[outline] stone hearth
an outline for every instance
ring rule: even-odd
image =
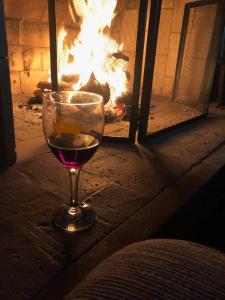
[[[139,145],[118,145],[106,144],[102,145],[93,158],[82,170],[80,186],[80,198],[91,204],[96,211],[97,221],[93,228],[77,235],[68,235],[61,232],[52,226],[51,217],[54,210],[60,205],[68,200],[68,194],[69,190],[67,173],[50,152],[46,145],[42,144],[42,152],[35,151],[23,161],[19,162],[0,176],[1,202],[1,224],[0,228],[1,244],[0,265],[5,274],[2,278],[2,287],[0,291],[0,298],[16,300],[34,297],[38,299],[60,299],[98,263],[109,254],[125,245],[138,240],[149,238],[170,218],[191,199],[194,194],[225,164],[225,115],[224,110],[214,109],[208,117],[184,128],[172,132],[153,140],[150,144],[144,147]],[[30,144],[35,143],[36,137]]]

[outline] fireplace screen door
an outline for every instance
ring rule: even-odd
[[[138,141],[142,142],[156,134],[199,116],[206,114],[208,105],[208,97],[211,87],[212,75],[214,70],[218,45],[224,12],[224,1],[206,0],[188,3],[190,0],[179,1],[153,0],[112,0],[108,1],[64,0],[24,0],[16,1],[0,0],[0,64],[0,109],[0,140],[2,145],[0,159],[9,155],[11,163],[15,160],[15,148],[13,126],[12,103],[9,76],[9,66],[10,73],[12,96],[18,95],[22,97],[27,93],[37,97],[44,89],[73,89],[99,93],[103,95],[105,103],[106,121],[104,140],[119,142],[134,142],[138,130]],[[98,11],[104,11],[104,17],[99,18]],[[8,43],[6,39],[4,23],[7,27]],[[39,126],[34,134],[39,135]],[[198,43],[201,35],[202,43]]]
[[[53,90],[61,89],[73,89],[77,90],[97,93],[102,95],[104,99],[105,115],[105,120],[104,139],[107,141],[134,142],[137,125],[138,104],[142,67],[142,62],[147,10],[148,0],[138,0],[130,1],[122,0],[98,1],[48,0],[49,27],[50,31],[51,81]],[[41,86],[44,90],[47,85]]]
[[[186,4],[181,38],[180,47],[179,60],[177,66],[172,100],[181,103],[185,103],[190,107],[197,110],[198,114],[203,114],[207,112],[211,90],[212,81],[216,62],[215,58],[217,54],[218,44],[218,35],[216,34],[218,9],[218,1],[201,1],[196,3],[190,3]]]
[[[207,114],[212,83],[223,25],[224,19],[224,1],[208,0],[192,2],[188,1],[176,1],[176,6],[163,1],[159,13],[161,19],[157,20],[157,16],[152,16],[155,26],[155,41],[150,38],[147,42],[146,59],[141,102],[142,100],[140,119],[139,142],[142,142],[155,135],[166,131],[179,125],[184,124],[204,116]]]

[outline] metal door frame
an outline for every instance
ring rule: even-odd
[[[144,76],[143,84],[143,88],[141,100],[141,109],[139,123],[138,142],[143,143],[148,141],[155,137],[185,125],[203,118],[207,116],[207,112],[200,115],[191,119],[186,120],[166,128],[159,130],[158,132],[150,133],[147,132],[151,98],[152,90],[152,84],[154,72],[154,68],[156,51],[156,46],[158,34],[160,13],[161,13],[161,4],[159,0],[155,5],[159,7],[156,10],[157,14],[155,16],[151,16],[152,20],[149,24],[146,57]],[[216,57],[219,50],[218,48],[219,42],[222,32],[224,20],[223,16],[225,12],[225,2],[222,0],[202,0],[185,4],[184,12],[178,55],[175,77],[174,82],[173,95],[176,86],[180,70],[184,48],[185,38],[186,37],[189,14],[189,12],[192,7],[196,7],[213,4],[218,4],[219,6],[217,12],[216,20],[215,25],[216,31],[213,37],[213,40],[210,47],[211,77],[207,84],[212,84],[213,77],[216,61]],[[212,62],[212,58],[214,58],[214,65]],[[150,34],[151,30],[155,33]],[[216,43],[218,44],[216,48]],[[214,48],[214,51],[211,49]]]
[[[3,0],[0,0],[0,172],[6,168],[11,165],[16,161],[15,142],[14,126],[13,119],[12,100],[11,93],[10,78],[8,57],[8,53],[6,33],[5,26],[4,17],[4,13]]]
[[[178,54],[177,64],[176,69],[173,89],[172,100],[173,101],[176,96],[177,86],[178,88],[180,76],[183,59],[184,52],[187,32],[188,26],[189,21],[190,11],[193,8],[204,7],[202,6],[218,5],[216,18],[215,19],[214,27],[214,32],[212,37],[212,41],[210,47],[208,56],[207,61],[206,69],[215,69],[215,62],[212,66],[212,58],[216,59],[215,58],[215,54],[217,57],[217,54],[219,50],[215,53],[214,49],[219,45],[217,41],[218,39],[218,30],[215,30],[216,29],[218,28],[218,20],[219,22],[221,12],[220,11],[220,0],[204,0],[200,1],[192,2],[186,4],[185,7],[182,27],[179,47]],[[204,79],[203,82],[208,80]],[[212,83],[211,79],[209,83]]]

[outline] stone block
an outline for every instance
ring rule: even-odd
[[[192,28],[190,34],[189,47],[192,56],[200,58],[206,58],[208,55],[209,50],[212,39],[213,32],[215,20],[216,16],[217,8],[216,6],[210,6],[208,7],[202,7],[195,10],[195,12],[192,24]],[[198,42],[201,41],[201,43]]]
[[[166,68],[166,76],[173,76],[174,78],[176,70],[177,56],[175,55],[168,55],[167,59]]]
[[[11,91],[13,95],[20,94],[21,92],[21,85],[20,76],[20,72],[10,72],[11,89]]]
[[[175,74],[176,67],[177,61],[178,51],[179,47],[180,35],[179,33],[172,33],[170,37],[169,48],[169,54],[167,59],[166,70],[166,75],[169,76],[174,76]]]
[[[50,69],[50,49],[48,48],[43,48],[42,51],[42,65],[43,71],[49,71]]]
[[[174,56],[176,56],[178,52],[180,40],[180,34],[178,33],[173,33],[170,35],[169,48],[169,55]]]
[[[49,21],[48,14],[48,7],[47,2],[46,0],[46,5],[43,11],[43,13],[41,17],[41,22],[46,23],[50,22]]]
[[[189,14],[188,25],[187,29],[187,33],[190,33],[192,30],[193,25],[193,21],[195,13],[195,10],[193,9],[191,9]]]
[[[117,1],[116,9],[116,13],[118,14],[123,13],[126,8],[128,4],[128,0],[124,0],[122,1]]]
[[[111,32],[111,38],[116,41],[120,46],[121,42],[120,32],[116,31],[112,31],[114,32]]]
[[[134,72],[135,55],[133,52],[125,52],[123,53],[129,57],[129,61],[127,65],[126,71],[130,74],[130,80],[128,82],[128,87],[129,91],[132,91],[133,86]]]
[[[48,79],[48,72],[44,71],[33,71],[29,72],[22,72],[21,75],[21,89],[23,93],[27,93],[34,92],[37,88],[37,83],[41,81],[47,81]]]
[[[63,28],[66,32],[66,35],[64,39],[64,40],[67,46],[68,44],[69,46],[74,44],[74,42],[78,36],[80,32],[80,29],[77,28],[73,26],[68,26],[64,25],[66,26],[59,26],[57,29],[57,35],[58,37]]]
[[[126,8],[130,10],[137,10],[138,8],[138,2],[140,1],[134,0],[131,0],[127,1],[127,3]]]
[[[57,24],[62,25],[72,25],[76,24],[74,22],[75,19],[71,15],[68,3],[68,1],[63,0],[59,0],[57,1],[56,2],[56,10]],[[76,16],[75,17],[76,19]]]
[[[123,22],[123,13],[119,14],[117,14],[115,18],[112,20],[111,29],[111,36],[117,40],[119,44],[120,43],[124,41],[121,40],[121,30]]]
[[[29,70],[36,71],[41,71],[42,69],[42,50],[41,48],[25,47],[24,47],[22,51],[23,66],[23,70],[26,71],[31,71]]]
[[[24,173],[26,173],[28,177],[31,177],[36,186],[40,187],[40,189],[44,189],[56,194],[61,197],[67,201],[70,193],[68,172],[55,158],[52,153],[48,153],[46,142],[45,143],[45,148],[42,154],[43,158],[41,160],[36,157],[32,162],[32,169],[30,164],[23,165],[23,169]],[[102,177],[101,173],[92,175],[90,175],[91,168],[89,167],[94,158],[85,166],[80,175],[79,186],[79,198],[83,200],[88,196],[95,194],[98,190],[102,190],[112,184],[112,179],[106,176]],[[38,148],[36,145],[36,152]],[[17,167],[20,169],[20,166]]]
[[[9,59],[10,71],[22,71],[23,69],[23,62],[22,55],[23,47],[19,46],[11,46],[9,45],[8,49]]]
[[[192,103],[197,103],[199,102],[202,89],[202,82],[205,71],[205,67],[206,61],[205,59],[191,57],[187,55],[183,59],[183,63],[181,73],[180,82],[177,95],[177,101],[187,103],[185,104]]]
[[[184,9],[185,3],[188,1],[184,0],[175,0],[174,5],[173,21],[172,26],[172,32],[176,32],[180,33],[181,31],[182,22],[184,13]]]
[[[165,96],[167,96],[171,97],[173,92],[174,78],[174,76],[165,76],[164,80],[163,89],[163,93],[161,93]]]
[[[163,89],[165,72],[167,57],[166,55],[156,55],[156,59],[155,64],[153,81],[152,92],[155,95],[162,95],[163,93]]]
[[[124,12],[121,30],[121,42],[123,43],[123,47],[124,51],[129,52],[135,52],[136,42],[137,24],[138,18],[137,11],[135,10],[127,10]]]
[[[157,54],[165,55],[168,54],[169,48],[169,44],[171,29],[172,22],[173,10],[171,9],[162,9],[161,12],[160,22],[159,27],[159,31],[157,45]]]
[[[36,1],[30,0],[22,0],[18,1],[10,0],[5,0],[4,3],[5,16],[8,17],[16,18],[20,18],[40,21],[45,7],[47,5],[47,1],[45,0],[34,0]]]
[[[34,70],[38,71],[42,70],[42,49],[40,48],[27,47],[17,46],[9,46],[9,54],[10,70],[13,71],[27,71]]]
[[[46,151],[46,142],[43,135],[42,128],[40,125],[36,126],[31,123],[30,122],[30,126],[28,126],[29,122],[26,120],[22,126],[15,122],[16,134],[17,143],[16,141],[17,159],[17,163],[20,163],[26,161],[31,160],[37,155],[42,155],[47,152]],[[36,120],[35,115],[34,118],[35,122]],[[25,96],[22,100],[24,101]],[[23,133],[26,132],[26,135]],[[41,119],[40,122],[41,124]],[[20,123],[21,125],[21,120]],[[31,142],[32,139],[32,144]]]
[[[49,31],[48,24],[33,22],[28,22],[24,20],[20,22],[19,29],[19,41],[20,45],[32,46],[43,47],[49,47]]]
[[[174,4],[174,0],[162,0],[162,8],[173,8]]]
[[[19,41],[19,26],[18,21],[10,19],[6,19],[6,28],[7,38],[8,44],[11,44],[18,45]]]
[[[196,0],[174,0],[174,8],[173,19],[172,28],[172,32],[181,32],[182,23],[183,19],[185,4],[190,2],[194,2]]]

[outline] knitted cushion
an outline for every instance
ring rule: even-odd
[[[103,299],[167,299],[172,299],[176,300],[181,299],[194,299],[198,300],[202,299],[207,300],[225,299],[225,255],[219,251],[197,244],[185,241],[177,240],[148,240],[133,244],[120,250],[107,259],[90,273],[84,282],[72,291],[66,300],[79,299]]]

